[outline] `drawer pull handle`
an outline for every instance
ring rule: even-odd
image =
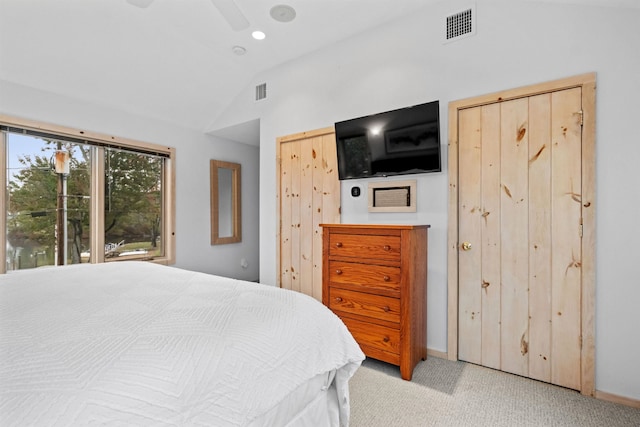
[[[338,248],[339,248],[343,247],[343,243],[341,242],[337,242],[335,246]]]
[[[388,245],[384,245],[383,248],[385,251],[390,251],[391,249],[392,248]]]
[[[340,269],[338,269],[334,272],[338,275],[340,275],[344,272]]]
[[[386,336],[384,337],[383,338],[383,342],[388,343],[390,340],[391,339],[387,336]]]
[[[339,303],[343,301],[344,300],[340,297],[337,297],[335,298],[336,302],[340,302]]]
[[[390,307],[388,306],[384,306],[383,309],[383,311],[388,312],[390,311]]]
[[[385,282],[389,282],[390,281],[390,277],[385,275],[383,278],[383,279]]]

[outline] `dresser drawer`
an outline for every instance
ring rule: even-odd
[[[401,252],[401,243],[400,236],[354,234],[331,233],[329,244],[329,256],[338,256],[385,260],[394,261],[400,261]]]
[[[374,318],[391,322],[399,323],[400,319],[400,303],[399,299],[390,297],[382,296],[336,288],[330,288],[329,303],[329,308],[334,311],[340,311],[363,316]]]
[[[331,260],[329,263],[329,279],[331,283],[359,285],[370,290],[384,290],[399,293],[400,289],[401,271],[399,267],[393,267]]]
[[[388,353],[398,354],[400,347],[400,335],[399,330],[378,325],[368,323],[349,318],[341,318],[359,345],[364,347],[367,354],[366,347],[370,347]]]

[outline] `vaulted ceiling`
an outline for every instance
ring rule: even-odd
[[[435,0],[104,0],[103,0],[0,0],[0,80],[22,85],[58,94],[203,131],[260,72],[426,7]],[[225,3],[234,3],[248,22],[246,29],[233,30],[219,8]],[[269,14],[272,7],[285,3],[297,12],[292,22],[279,22]],[[637,0],[552,0],[565,2],[638,7]],[[255,40],[250,35],[255,29],[266,33],[265,40]],[[243,55],[234,54],[234,45],[246,49]]]
[[[257,73],[423,7],[427,0],[235,0],[236,4],[249,22],[248,28],[234,31],[211,0],[155,0],[144,9],[122,0],[0,0],[0,79],[56,93],[203,131]],[[270,9],[282,1],[294,8],[297,17],[291,22],[279,22],[270,17]],[[258,29],[267,34],[264,40],[253,40],[251,32]],[[244,56],[233,53],[234,45],[246,49]]]

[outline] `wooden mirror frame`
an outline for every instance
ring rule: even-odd
[[[210,195],[211,211],[211,245],[218,245],[223,244],[236,243],[241,241],[241,164],[217,160],[210,160],[210,185],[211,191]],[[219,205],[220,207],[219,194],[219,169],[228,169],[232,170],[231,197],[232,232],[231,236],[220,237],[220,229],[219,231],[220,218]]]

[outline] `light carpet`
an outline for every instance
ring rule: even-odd
[[[351,407],[351,427],[365,427],[390,426],[407,427],[430,426],[481,426],[502,427],[525,426],[640,427],[640,409],[633,408],[584,396],[576,391],[471,364],[430,357],[417,365],[411,382],[401,380],[398,367],[371,359],[366,360],[350,381]]]

